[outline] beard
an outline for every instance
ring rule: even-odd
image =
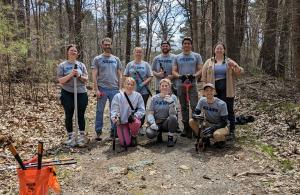
[[[170,50],[171,49],[163,49],[162,52],[164,54],[168,54]]]

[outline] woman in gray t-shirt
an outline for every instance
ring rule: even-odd
[[[72,147],[76,145],[83,146],[85,145],[87,141],[85,137],[85,121],[84,116],[88,103],[88,98],[86,84],[88,80],[88,75],[86,67],[83,63],[77,61],[78,53],[77,49],[75,45],[69,45],[67,48],[67,60],[58,65],[57,72],[58,81],[62,88],[61,91],[61,97],[60,97],[65,113],[65,126],[67,130],[68,134],[68,138],[65,144]],[[79,139],[76,140],[73,130],[72,120],[74,111],[74,79],[77,79],[77,97],[78,119],[78,123],[80,135],[79,134]]]

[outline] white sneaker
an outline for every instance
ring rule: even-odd
[[[84,133],[83,135],[79,135],[77,142],[77,145],[80,147],[85,147],[88,142],[88,141],[85,136]]]
[[[64,143],[66,145],[70,147],[74,147],[76,145],[76,141],[74,135],[72,137],[67,139]]]
[[[144,134],[145,136],[146,132],[144,128],[142,126],[139,130],[139,134],[143,136]]]

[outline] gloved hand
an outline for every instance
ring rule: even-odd
[[[216,129],[214,128],[216,127],[209,127],[205,129],[202,131],[204,137],[208,137],[212,136],[212,135]]]
[[[204,121],[204,117],[203,116],[199,114],[193,113],[192,116],[193,119],[199,120],[199,122],[203,122]]]
[[[154,124],[150,125],[150,128],[157,131],[159,128],[156,123],[152,123]]]
[[[169,95],[166,95],[164,99],[164,101],[168,102],[170,104],[174,103],[174,102],[173,98]]]
[[[128,123],[130,123],[134,122],[134,115],[132,114],[130,115],[129,115],[128,119]]]
[[[180,75],[179,78],[183,83],[187,78],[187,76],[185,75]]]
[[[190,74],[188,75],[187,76],[187,77],[190,82],[193,82],[195,78],[195,76]]]

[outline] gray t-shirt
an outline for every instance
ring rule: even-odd
[[[205,115],[206,118],[209,123],[220,124],[221,122],[221,116],[227,116],[228,114],[226,103],[218,98],[214,97],[214,101],[212,104],[208,104],[207,99],[206,97],[201,97],[196,107],[196,109],[201,110],[201,112],[204,111]]]
[[[65,62],[60,63],[57,68],[57,77],[60,78],[61,78],[71,73],[73,69],[75,64],[77,64],[78,73],[81,75],[83,74],[87,75],[88,74],[87,71],[86,66],[82,63],[78,61],[75,61],[75,63],[71,63],[67,61],[63,61]],[[74,79],[75,79],[74,77],[64,84],[62,86],[63,89],[69,92],[74,93]],[[77,93],[83,93],[87,92],[86,84],[79,79],[77,79]]]
[[[164,100],[165,99],[161,97],[160,94],[155,94],[151,99],[149,111],[153,111],[154,112],[153,116],[154,115],[155,120],[164,120],[168,118],[169,116],[169,114],[170,104]],[[174,104],[177,105],[177,97],[173,94],[172,93],[171,97],[174,101]]]
[[[186,54],[182,53],[178,54],[175,58],[173,66],[177,66],[177,70],[179,74],[180,75],[195,74],[197,71],[197,65],[199,64],[203,64],[202,59],[200,54],[193,52],[189,53],[191,54]],[[182,82],[177,83],[180,85],[181,83]],[[193,81],[196,82],[196,79]]]
[[[157,56],[153,59],[152,68],[153,71],[159,72],[161,71],[160,62],[162,66],[165,72],[166,72],[165,77],[169,76],[167,75],[172,75],[172,66],[174,62],[175,57],[176,57],[175,55],[170,53],[169,55],[165,55],[161,54]],[[159,83],[162,79],[163,78],[157,77],[156,78],[156,88],[158,91],[159,87]]]
[[[149,77],[152,77],[153,75],[152,71],[148,62],[142,61],[140,62],[142,63],[135,63],[135,61],[132,61],[128,63],[124,72],[124,75],[128,77],[133,77],[135,80],[137,85],[136,91],[142,94],[148,94],[148,93],[145,87],[140,88],[140,87],[137,86],[140,84]],[[139,72],[142,78],[140,78],[136,72]]]
[[[122,70],[122,66],[121,62],[119,58],[113,55],[108,56],[104,56],[103,54],[100,55],[95,57],[92,63],[91,68],[94,69],[98,68],[98,75],[97,80],[98,86],[105,88],[114,89],[118,89],[119,87],[119,81],[120,83],[118,76],[118,70]]]
[[[132,111],[128,102],[125,96],[123,91],[118,92],[113,98],[111,105],[111,119],[113,119],[118,113],[120,116],[121,124],[125,124],[128,123],[128,118]],[[142,97],[140,93],[133,91],[133,93],[129,95],[128,96],[135,110],[137,107],[137,110],[134,115],[138,118],[140,119],[145,115],[145,111],[144,102]]]

